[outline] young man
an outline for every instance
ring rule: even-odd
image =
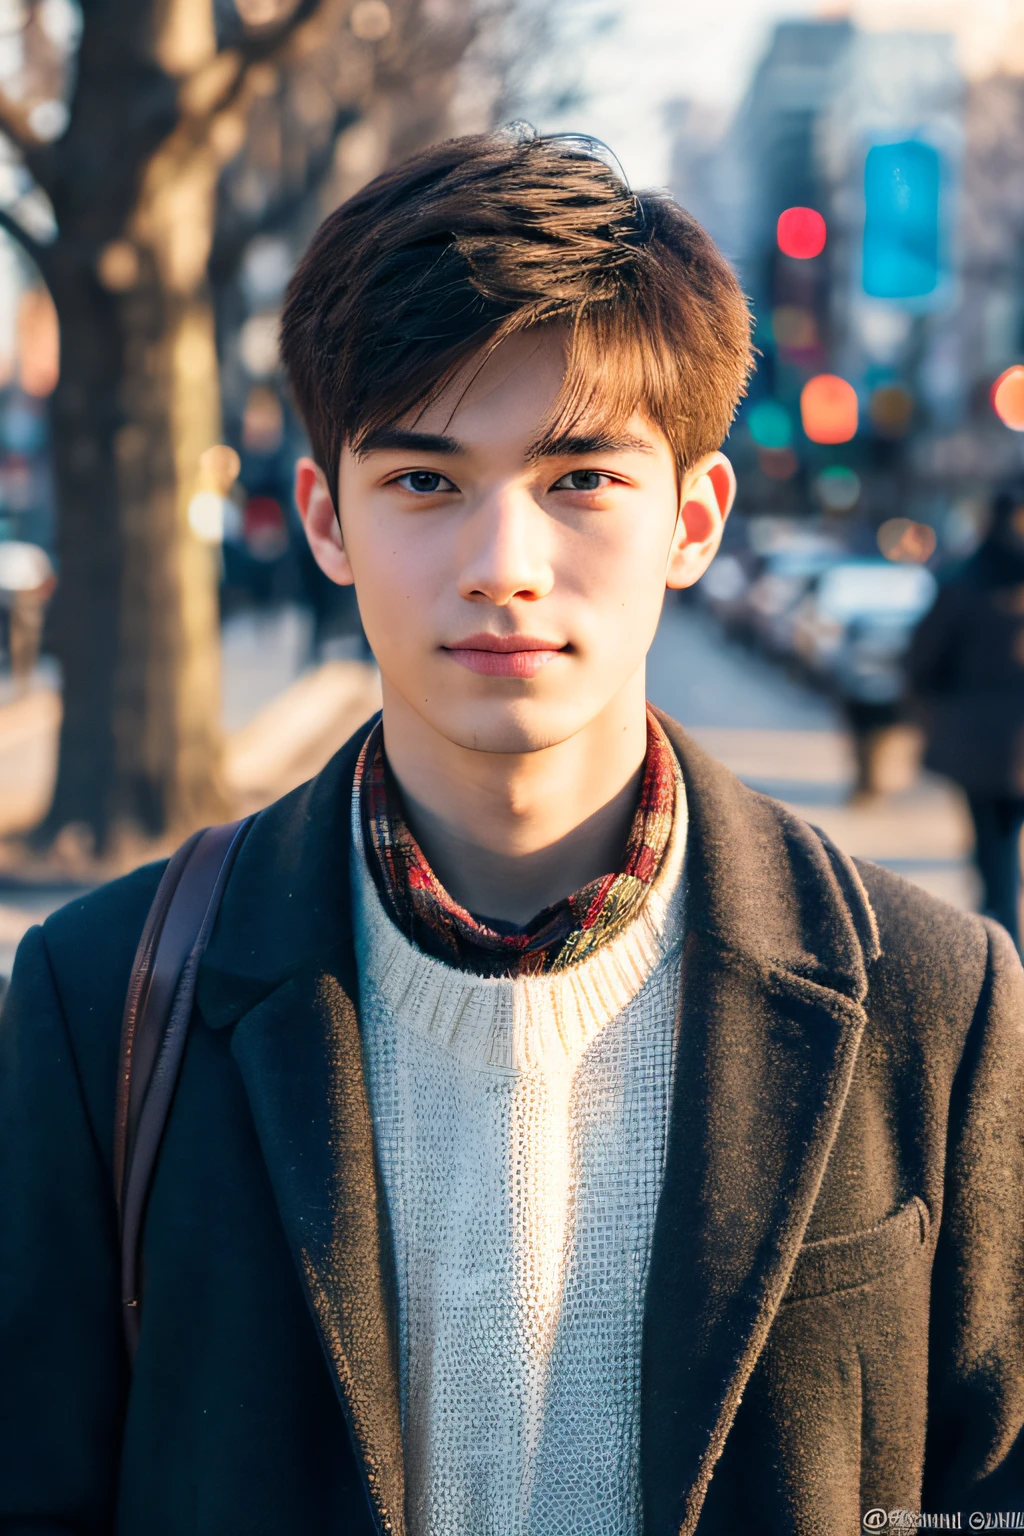
[[[123,1354],[111,1161],[120,1020],[132,958],[161,870],[150,866],[53,915],[20,949],[5,1020],[0,1531],[153,1536],[406,1532],[411,1536],[845,1534],[920,1508],[967,1528],[970,1513],[1024,1508],[1023,983],[1015,950],[1000,927],[952,910],[877,867],[856,864],[781,806],[747,789],[644,703],[644,662],[666,589],[695,582],[715,554],[735,484],[720,445],[747,377],[749,317],[734,278],[699,227],[665,198],[634,195],[588,142],[509,133],[443,144],[380,178],[326,220],[293,280],[282,347],[313,446],[297,473],[297,500],[316,559],[334,581],[353,584],[383,681],[384,708],[313,781],[259,815],[240,849],[199,974],[195,1014],[145,1216],[141,1337],[132,1373]]]

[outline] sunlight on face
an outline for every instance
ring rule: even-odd
[[[566,438],[541,459],[533,451],[562,380],[565,353],[557,330],[510,338],[482,367],[471,362],[449,390],[426,410],[371,438],[358,455],[346,448],[339,468],[339,501],[344,550],[368,638],[380,666],[386,700],[410,708],[453,743],[490,752],[529,752],[564,740],[593,720],[627,687],[643,691],[644,660],[659,619],[680,502],[674,458],[664,433],[637,416],[618,439]]]

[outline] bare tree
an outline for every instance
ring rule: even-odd
[[[286,224],[321,189],[337,192],[442,130],[457,64],[473,33],[467,0],[211,0],[83,0],[80,40],[54,23],[54,8],[72,16],[71,0],[28,0],[20,18],[23,63],[15,86],[0,80],[0,126],[19,151],[27,184],[0,219],[33,256],[54,298],[61,326],[61,374],[51,403],[61,566],[53,632],[63,672],[64,710],[55,798],[38,836],[46,841],[73,825],[102,851],[122,824],[153,834],[181,833],[225,810],[219,779],[219,667],[215,551],[191,531],[187,514],[203,454],[220,436],[218,373],[209,273],[211,250],[223,275],[258,231]],[[358,125],[369,125],[371,141],[359,148]]]

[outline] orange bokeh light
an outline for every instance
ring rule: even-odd
[[[23,292],[18,303],[16,326],[19,379],[22,389],[31,396],[44,399],[52,393],[59,379],[60,350],[58,318],[52,298],[46,287],[32,287]]]
[[[780,214],[777,224],[777,240],[780,251],[785,255],[798,259],[810,259],[820,254],[826,243],[826,224],[822,215],[813,209],[805,207],[791,207]]]
[[[821,444],[836,444],[850,441],[856,434],[858,423],[858,404],[855,390],[847,381],[835,375],[821,374],[811,379],[803,388],[800,399],[801,418],[805,434],[811,441]]]
[[[935,531],[928,525],[902,516],[886,520],[877,531],[878,547],[884,556],[895,563],[916,564],[925,564],[935,552],[937,541]]]
[[[1024,431],[1024,365],[1014,365],[1003,372],[991,387],[991,402],[994,410],[1004,424],[1013,431]]]

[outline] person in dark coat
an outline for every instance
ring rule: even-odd
[[[990,531],[981,546],[952,579],[942,584],[934,604],[917,629],[908,658],[909,684],[919,706],[927,737],[925,765],[964,788],[975,829],[975,859],[983,886],[983,911],[1003,924],[1020,949],[1021,832],[1024,821],[1024,479],[1004,486],[994,498]]]
[[[855,1533],[869,1508],[969,1512],[1024,1509],[1024,1260],[1020,1192],[1024,1185],[1024,979],[1002,928],[949,907],[878,867],[851,860],[780,805],[748,789],[668,722],[687,788],[690,818],[688,949],[667,1167],[651,1257],[642,1348],[641,1467],[645,1536]],[[199,980],[197,1011],[146,1218],[142,1341],[132,1377],[122,1347],[111,1151],[120,1017],[131,960],[162,866],[151,865],[52,915],[20,948],[4,1023],[0,1105],[0,1530],[7,1536],[232,1536],[406,1533],[392,1264],[360,1054],[359,984],[346,871],[351,854],[347,798],[365,729],[312,781],[260,814],[239,855]]]
[[[281,338],[317,457],[299,461],[295,498],[317,563],[339,584],[354,583],[382,679],[383,707],[311,781],[260,812],[240,844],[198,970],[181,1065],[141,1225],[141,1283],[123,1291],[115,1177],[124,1000],[164,866],[154,863],[57,911],[22,941],[0,1027],[0,1536],[739,1536],[841,1536],[891,1523],[966,1530],[1024,1508],[1024,970],[1005,931],[846,854],[784,807],[746,787],[645,701],[645,658],[667,588],[692,585],[715,555],[736,484],[720,444],[749,368],[749,313],[734,276],[697,225],[663,197],[633,194],[597,146],[511,131],[439,145],[381,177],[326,220],[292,282]]]

